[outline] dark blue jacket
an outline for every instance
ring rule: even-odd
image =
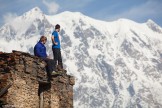
[[[34,49],[34,55],[38,57],[45,58],[47,57],[46,50],[46,46],[45,48],[44,44],[39,41],[35,46]]]

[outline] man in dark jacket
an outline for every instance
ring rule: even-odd
[[[34,50],[34,55],[43,59],[46,59],[47,57],[45,44],[44,46],[45,42],[46,44],[47,38],[44,36],[43,35],[40,39],[40,41],[35,45]]]
[[[49,59],[46,52],[46,48],[44,44],[46,43],[47,39],[45,36],[41,36],[41,37],[38,43],[35,45],[34,50],[34,55],[43,59],[46,63],[47,64],[46,67],[48,79],[49,81],[51,78],[51,74],[55,74],[53,75],[58,74],[55,70],[55,61],[51,59]]]

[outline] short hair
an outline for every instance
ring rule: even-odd
[[[60,29],[60,25],[58,23],[55,27],[55,29]]]
[[[43,36],[41,36],[40,41],[43,42],[45,40],[47,40],[47,37]]]

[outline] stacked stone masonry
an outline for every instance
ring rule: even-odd
[[[49,82],[51,83],[40,83],[39,80],[41,80],[47,77],[45,68],[46,64],[43,60],[37,57],[31,55],[27,53],[16,51],[11,52],[13,53],[4,53],[0,52],[0,108],[2,107],[11,108],[73,108],[73,93],[74,77],[67,75],[68,74],[63,74],[59,76],[53,76],[51,81]]]

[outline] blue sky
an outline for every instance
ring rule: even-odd
[[[148,19],[152,19],[155,22],[162,27],[162,0],[0,0],[0,26],[9,21],[12,21],[12,19],[23,14],[23,13],[28,11],[36,6],[40,8],[45,14],[52,15],[65,11],[79,12],[83,13],[83,14],[93,18],[107,21],[111,21],[116,20],[120,18],[125,18],[133,20],[140,23],[146,22]]]

